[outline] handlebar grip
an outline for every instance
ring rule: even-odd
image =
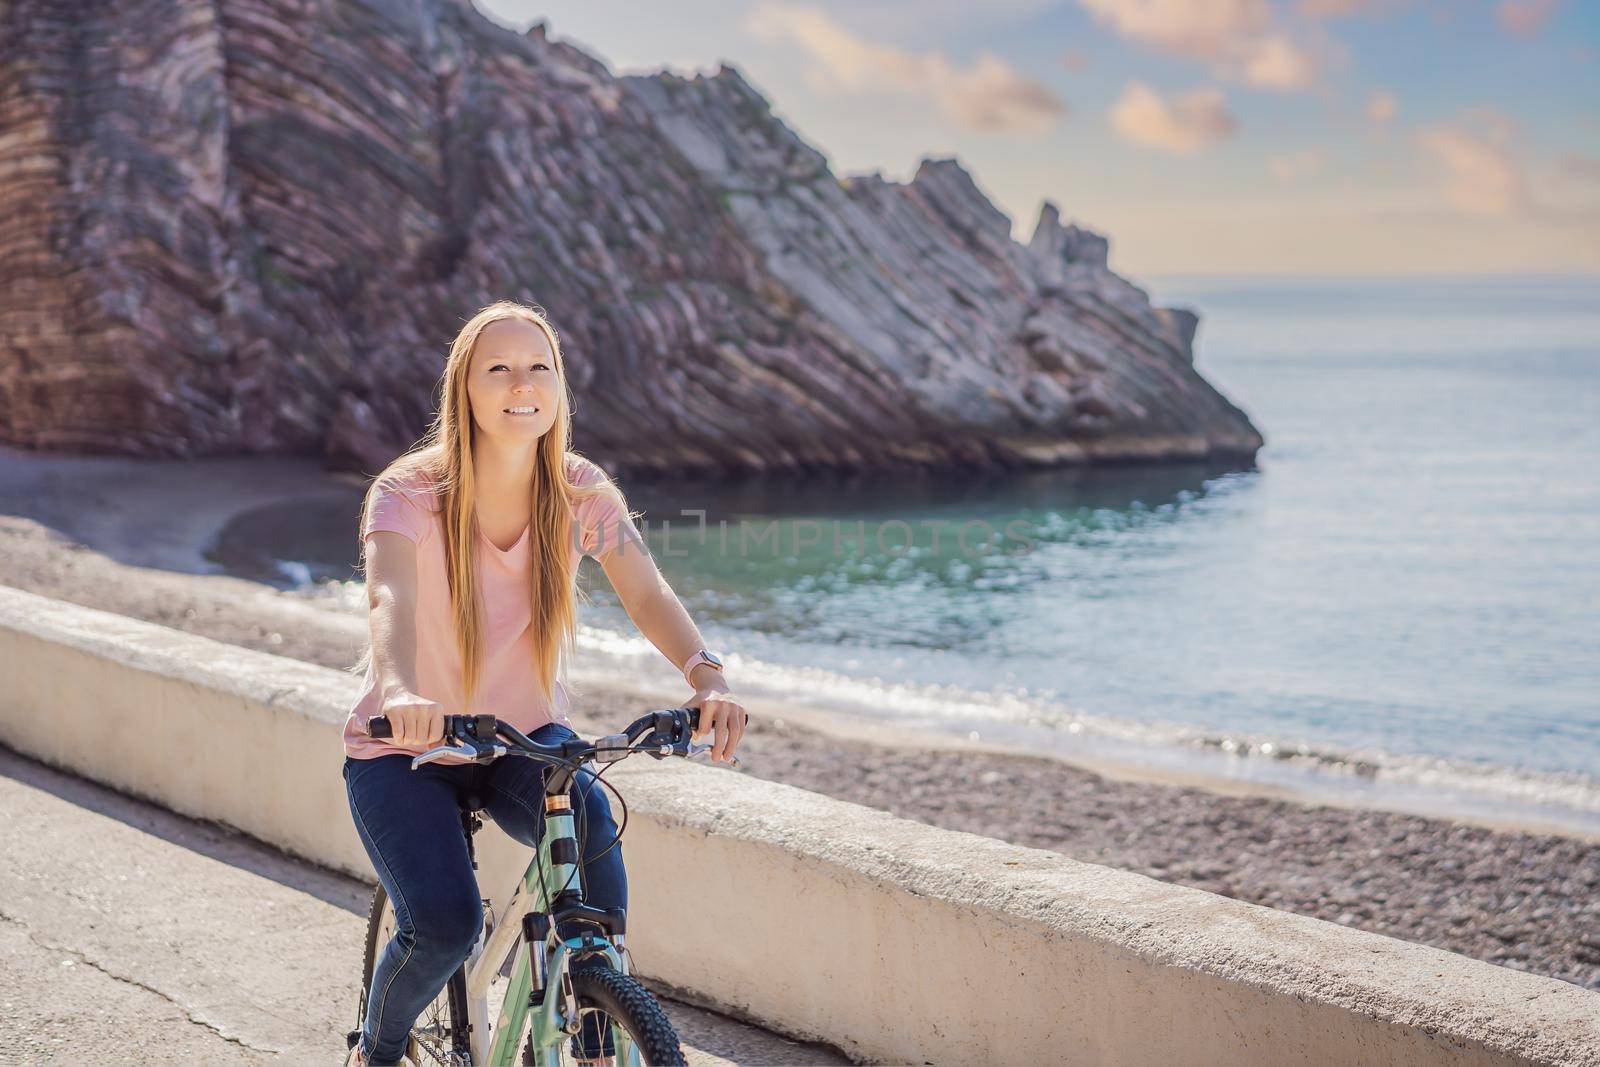
[[[367,731],[369,738],[382,739],[392,738],[393,734],[392,725],[385,715],[372,716],[368,721]],[[690,726],[692,730],[698,730],[699,708],[685,708]],[[485,733],[482,727],[481,719],[486,717],[480,717],[479,732],[481,736],[492,736],[494,732],[492,727]],[[494,721],[492,717],[488,717],[490,724]]]

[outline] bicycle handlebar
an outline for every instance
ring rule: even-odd
[[[577,737],[552,744],[542,744],[532,740],[515,727],[491,715],[445,715],[442,741],[448,743],[413,759],[413,767],[449,754],[478,761],[491,760],[510,751],[568,762],[612,762],[639,751],[659,760],[671,754],[686,757],[710,749],[710,745],[693,745],[691,738],[698,725],[699,708],[674,708],[649,713],[634,721],[624,732],[589,741]],[[381,714],[368,720],[368,736],[380,739],[393,737],[392,724]]]

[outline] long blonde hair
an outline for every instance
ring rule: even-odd
[[[480,335],[493,322],[516,318],[535,324],[548,337],[559,379],[556,421],[538,443],[532,478],[529,537],[532,553],[530,601],[535,667],[547,701],[575,644],[577,609],[574,571],[569,550],[576,504],[594,495],[620,494],[608,478],[593,486],[577,486],[567,478],[566,463],[570,451],[572,402],[557,333],[539,308],[501,300],[480,310],[464,325],[452,342],[443,372],[441,404],[425,438],[387,467],[367,491],[363,515],[380,487],[421,474],[434,493],[439,509],[451,601],[467,711],[476,692],[482,657],[482,626],[476,570],[478,527],[474,505],[476,487],[473,458],[475,425],[467,388],[468,369]],[[370,646],[362,666],[370,664]]]

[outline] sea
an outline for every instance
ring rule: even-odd
[[[1155,303],[1199,312],[1196,367],[1251,418],[1268,442],[1253,465],[1188,463],[990,474],[624,485],[662,570],[758,714],[763,697],[820,708],[885,727],[1135,769],[1173,771],[1290,790],[1302,798],[1600,834],[1600,278],[1581,276],[1345,278],[1183,276],[1143,280]],[[221,540],[232,566],[315,595],[352,595],[353,516],[350,506],[323,502],[237,519]],[[664,667],[595,570],[588,575],[579,667],[589,675]]]

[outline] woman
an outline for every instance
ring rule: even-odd
[[[398,930],[375,964],[361,1036],[348,1063],[398,1063],[411,1025],[477,942],[482,910],[458,815],[458,797],[470,791],[484,798],[491,818],[519,842],[534,847],[542,828],[542,765],[507,758],[480,765],[453,757],[412,771],[411,756],[441,741],[445,714],[491,713],[543,743],[572,735],[559,674],[575,634],[575,576],[580,552],[598,559],[638,630],[683,672],[694,693],[683,705],[701,707],[701,735],[713,733],[712,761],[729,761],[741,740],[746,716],[690,618],[641,545],[619,492],[597,466],[569,451],[571,407],[557,335],[537,309],[502,301],[479,311],[455,337],[443,372],[441,408],[426,440],[379,475],[368,494],[362,526],[371,636],[364,690],[346,722],[344,775],[355,825],[396,912]],[[626,907],[625,874],[609,804],[586,770],[573,785],[574,814],[587,826],[583,883],[587,901],[601,908]],[[369,739],[365,723],[378,713],[390,718],[393,739]]]

